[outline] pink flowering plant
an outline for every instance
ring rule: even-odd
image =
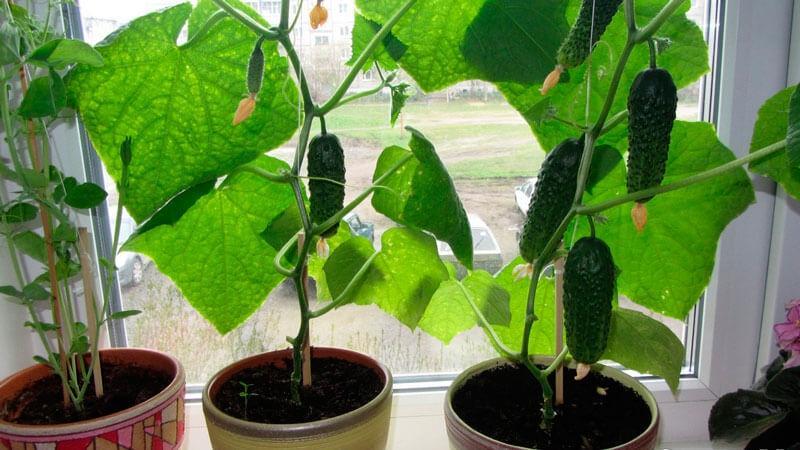
[[[763,369],[764,375],[749,389],[740,389],[735,392],[723,395],[712,408],[708,423],[710,439],[723,439],[730,442],[750,440],[745,448],[782,448],[800,450],[796,429],[796,424],[800,423],[800,297],[788,303],[786,307],[786,322],[777,323],[774,328],[780,349],[780,355]]]
[[[775,324],[774,328],[780,348],[791,355],[784,365],[785,368],[795,367],[800,365],[800,298],[792,300],[786,307],[787,313],[787,322]]]

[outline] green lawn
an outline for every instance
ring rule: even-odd
[[[455,179],[494,178],[532,176],[538,169],[544,157],[529,128],[520,115],[507,104],[498,102],[431,102],[411,102],[404,110],[402,118],[394,128],[388,127],[389,105],[383,103],[353,104],[345,105],[327,116],[327,128],[338,135],[345,145],[357,145],[375,148],[376,152],[389,145],[407,146],[409,135],[400,125],[413,126],[425,134],[435,145],[439,155]]]

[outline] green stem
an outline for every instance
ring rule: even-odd
[[[292,22],[292,23],[286,31],[287,35],[291,33],[295,27],[301,14],[303,4],[303,0],[300,0],[298,4],[296,13]]]
[[[301,323],[296,338],[292,341],[293,351],[293,370],[291,376],[291,386],[290,388],[293,401],[296,403],[301,403],[300,388],[302,380],[302,372],[303,358],[302,351],[305,345],[308,335],[309,323],[311,319],[307,296],[304,284],[302,271],[293,277],[294,284],[297,292],[301,315]],[[308,253],[308,249],[311,239],[307,238],[300,253],[305,257]],[[299,261],[299,266],[305,265],[304,257]]]
[[[660,12],[644,27],[635,34],[635,43],[642,43],[651,38],[664,23],[686,0],[670,0],[668,4],[664,6]]]
[[[25,179],[23,175],[23,169],[24,167],[18,153],[14,139],[14,130],[15,130],[10,113],[9,94],[9,87],[8,83],[4,83],[2,87],[2,93],[0,93],[0,113],[2,116],[3,125],[5,130],[5,139],[9,148],[9,152],[16,172],[21,182],[25,183]],[[5,71],[3,71],[3,75],[5,76]]]
[[[649,55],[649,61],[650,69],[657,69],[656,46],[655,42],[652,38],[648,39]]]
[[[316,318],[321,316],[341,305],[345,301],[346,301],[350,294],[366,274],[372,263],[379,253],[377,251],[370,256],[356,273],[338,297],[323,307],[318,310],[309,312],[310,318]]]
[[[594,126],[592,128],[589,134],[595,138],[597,137],[603,128],[607,117],[613,104],[627,61],[635,45],[632,35],[629,35],[626,43],[623,49],[619,60],[615,69],[603,107]]]
[[[628,31],[628,34],[631,35],[635,34],[637,30],[637,27],[635,19],[635,9],[634,0],[624,0],[624,9]]]
[[[724,164],[688,177],[669,184],[640,191],[615,198],[598,204],[583,206],[576,208],[576,213],[583,215],[591,215],[630,202],[683,188],[695,184],[705,181],[737,168],[750,162],[767,156],[786,147],[786,140],[782,140],[742,157]]]
[[[369,188],[364,191],[351,202],[344,206],[344,208],[324,222],[313,227],[312,236],[317,236],[335,224],[342,220],[342,218],[356,207],[374,191],[383,185],[383,182],[403,166],[407,162],[415,156],[409,154],[399,160],[377,179],[373,183]]]
[[[463,285],[460,281],[456,281],[456,283],[462,292],[484,330],[492,342],[493,346],[500,351],[503,357],[518,361],[520,360],[520,355],[505,345],[496,333],[496,332],[475,302],[471,294]]]
[[[249,28],[257,34],[268,40],[278,40],[281,35],[273,30],[267,28],[254,19],[231,5],[225,0],[213,0],[214,3],[231,16]]]
[[[317,108],[312,99],[308,85],[308,83],[298,56],[289,36],[284,34],[280,36],[279,41],[284,48],[295,72],[295,74],[299,82],[301,93],[303,100],[304,111],[306,115],[315,115]],[[299,159],[302,160],[303,153],[301,153]],[[305,147],[301,148],[304,152]]]
[[[619,112],[613,116],[609,119],[607,121],[600,133],[600,136],[605,135],[618,125],[626,120],[628,116],[628,110],[626,109]]]
[[[290,183],[292,176],[288,173],[274,173],[258,167],[247,164],[246,165],[240,166],[228,175],[232,176],[239,172],[248,172],[258,176],[269,181],[279,183]]]
[[[229,13],[224,10],[219,10],[214,13],[205,21],[200,30],[197,31],[181,48],[186,49],[192,46],[206,36],[213,27],[224,18],[228,17]]]
[[[536,320],[535,311],[535,301],[538,284],[539,279],[546,261],[539,259],[534,261],[532,274],[527,297],[525,322],[524,324],[520,356],[523,360],[528,359],[529,353],[530,334],[533,324]]]
[[[568,348],[565,346],[548,367],[543,370],[542,369],[542,373],[545,377],[550,375],[554,371],[562,364],[565,358],[568,353]]]
[[[572,127],[582,132],[586,132],[586,127],[575,122],[570,120],[559,117],[559,116],[554,115],[553,114],[552,119]]]
[[[289,269],[285,268],[282,264],[282,260],[291,248],[295,246],[299,237],[299,232],[298,232],[288,240],[275,256],[273,260],[273,264],[276,271],[282,275],[288,277],[292,277],[295,272],[295,268]]]
[[[542,391],[543,409],[543,420],[545,424],[550,422],[555,417],[555,413],[553,407],[553,390],[542,370],[541,370],[532,363],[529,358],[523,358],[521,362],[530,372],[540,384]]]
[[[319,108],[316,114],[322,116],[336,107],[345,94],[368,59],[382,42],[385,36],[389,33],[391,29],[418,0],[408,0],[392,16],[373,37],[361,53],[350,69],[348,73],[329,100]]]
[[[371,89],[350,95],[341,99],[338,104],[331,108],[331,111],[353,101],[369,96],[373,95],[379,92],[389,84],[384,81],[376,87]]]
[[[279,28],[284,31],[289,30],[289,21],[288,23],[289,15],[289,8],[290,4],[289,0],[282,0],[281,3],[280,19]],[[300,9],[298,6],[298,10]]]

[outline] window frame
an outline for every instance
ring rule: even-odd
[[[774,352],[771,324],[781,317],[786,296],[800,291],[796,278],[800,257],[796,252],[779,252],[783,248],[800,248],[800,208],[769,180],[753,176],[758,202],[725,229],[718,246],[716,266],[704,300],[699,304],[697,317],[702,316],[699,341],[695,347],[694,372],[681,377],[679,395],[673,396],[663,380],[642,379],[658,400],[662,416],[662,438],[669,441],[707,439],[706,422],[710,408],[719,395],[753,383],[759,368]],[[745,0],[709,0],[705,14],[705,32],[709,43],[712,71],[702,82],[703,100],[700,117],[717,125],[721,140],[740,157],[748,151],[750,136],[758,107],[771,95],[786,86],[791,54],[793,71],[790,76],[793,82],[800,81],[800,39],[796,38],[790,53],[791,35],[800,36],[800,4],[792,10],[792,2],[749,2]],[[395,395],[408,399],[412,395],[433,414],[442,415],[440,398],[452,379],[453,373],[396,376]],[[54,132],[55,137],[64,138],[83,149],[82,172],[92,181],[102,180],[102,168],[81,124]],[[103,205],[92,217],[97,253],[103,255],[110,254],[110,224]],[[71,37],[82,38],[78,9],[73,6],[64,9],[65,27]],[[127,345],[124,329],[112,326],[109,332],[111,346]],[[119,285],[114,285],[112,309],[121,307]],[[198,398],[198,387],[190,392],[188,399]],[[758,23],[774,24],[767,30],[758,27]],[[726,297],[737,301],[722,302]]]

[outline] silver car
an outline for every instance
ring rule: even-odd
[[[522,185],[516,186],[514,191],[515,199],[516,204],[523,215],[527,215],[528,208],[530,203],[530,199],[534,191],[535,186],[537,178],[535,177],[529,179],[524,183]]]
[[[500,247],[490,228],[478,215],[470,213],[468,217],[472,234],[473,246],[473,269],[481,269],[494,274],[503,268],[503,262]],[[457,278],[460,279],[466,276],[466,268],[458,261],[447,242],[437,241],[439,255],[444,261],[451,262],[456,268],[457,274]]]

